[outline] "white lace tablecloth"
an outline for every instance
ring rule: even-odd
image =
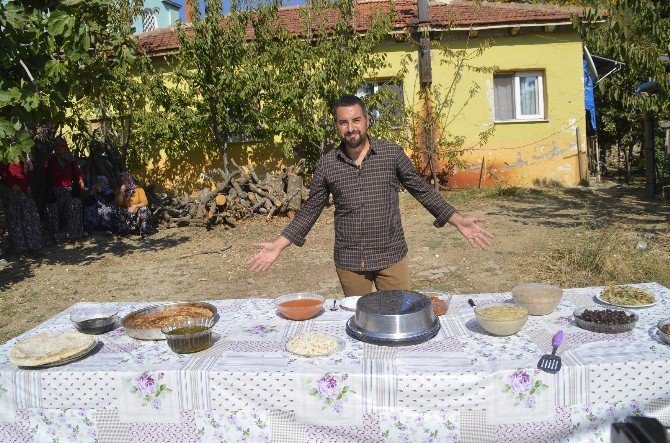
[[[100,336],[101,343],[91,356],[67,365],[41,370],[24,370],[10,364],[6,355],[14,342],[39,332],[74,331],[69,314],[95,304],[79,303],[32,330],[0,346],[0,442],[176,442],[245,441],[310,442],[461,441],[468,442],[609,441],[609,424],[633,414],[654,416],[670,426],[670,348],[659,339],[655,325],[659,319],[670,317],[670,291],[657,283],[637,285],[651,289],[662,299],[656,306],[636,310],[640,318],[633,332],[614,335],[592,333],[574,326],[570,316],[576,307],[597,305],[594,299],[601,287],[567,289],[559,307],[552,315],[530,318],[520,333],[510,337],[492,337],[479,328],[466,298],[479,302],[511,300],[509,293],[454,296],[438,335],[428,342],[414,346],[391,348],[364,344],[345,335],[345,322],[353,313],[328,310],[310,321],[294,322],[277,317],[271,300],[259,299],[212,301],[221,316],[214,329],[216,341],[212,348],[191,356],[174,354],[164,342],[139,341],[126,336],[122,327]],[[296,333],[309,330],[329,332],[346,340],[345,350],[325,358],[298,358],[284,351],[285,343]],[[564,367],[554,376],[535,370],[539,356],[551,350],[551,338],[558,329],[564,330],[564,343],[559,351]],[[149,303],[111,303],[122,316]]]

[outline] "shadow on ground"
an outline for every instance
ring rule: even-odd
[[[596,229],[614,223],[635,223],[650,231],[656,230],[659,223],[670,223],[670,206],[667,202],[644,200],[642,189],[618,186],[605,189],[577,188],[559,189],[533,189],[512,197],[513,204],[506,204],[503,199],[497,206],[503,213],[509,216],[510,220],[522,224],[532,223],[544,226],[562,228],[583,226]],[[576,218],[574,214],[575,210],[586,215]],[[517,203],[523,203],[520,207]]]
[[[135,236],[122,237],[108,236],[97,232],[89,238],[81,242],[67,243],[45,247],[40,257],[24,257],[8,256],[9,266],[0,270],[0,291],[8,290],[13,285],[27,278],[35,277],[34,270],[38,266],[61,265],[87,265],[110,255],[118,257],[134,254],[161,250],[170,248],[191,240],[190,235],[169,234],[162,236],[152,236],[142,240]]]

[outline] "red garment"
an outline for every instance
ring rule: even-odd
[[[55,188],[60,188],[72,186],[73,182],[71,171],[72,169],[72,164],[74,165],[75,179],[78,183],[83,180],[83,176],[77,162],[75,161],[69,162],[62,167],[60,163],[56,158],[51,158],[47,164],[43,165],[41,172],[41,175],[45,176],[50,173],[51,179],[51,186]]]
[[[26,165],[24,161],[20,161],[19,163],[0,163],[0,182],[1,182],[9,187],[13,187],[13,185],[18,185],[24,193],[27,192],[27,188],[30,186],[29,173],[27,170]]]

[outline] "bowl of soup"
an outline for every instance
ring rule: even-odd
[[[297,293],[295,294],[288,294],[275,299],[274,303],[279,313],[284,317],[291,320],[301,321],[309,319],[317,315],[323,308],[326,299],[321,295],[310,293]]]

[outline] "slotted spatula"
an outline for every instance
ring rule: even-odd
[[[563,331],[559,330],[554,336],[552,340],[553,351],[551,355],[546,354],[542,356],[537,365],[538,369],[553,374],[557,373],[561,367],[561,358],[555,355],[558,348],[561,344],[563,340]]]

